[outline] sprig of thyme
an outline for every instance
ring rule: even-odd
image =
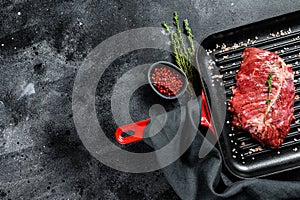
[[[192,62],[194,58],[195,54],[195,49],[193,40],[193,36],[191,28],[189,27],[189,23],[187,19],[183,20],[184,30],[188,40],[189,46],[190,47],[187,47],[184,38],[183,32],[180,26],[179,17],[178,13],[175,10],[173,17],[173,25],[174,25],[176,29],[171,29],[169,25],[165,22],[162,23],[163,26],[170,35],[172,43],[173,49],[173,55],[177,64],[180,69],[184,71],[188,78],[190,83],[192,84],[193,80],[193,70]]]
[[[270,94],[271,93],[273,88],[272,87],[272,77],[273,75],[271,71],[268,76],[268,78],[266,82],[266,83],[268,87],[268,97],[266,101],[266,102],[268,105],[271,103]],[[265,111],[264,123],[266,121],[267,113],[268,113],[269,105],[266,110]]]
[[[271,71],[270,74],[269,73],[267,82],[268,90],[268,100],[267,98],[266,102],[269,103],[271,102],[270,98],[270,94],[272,90],[272,75],[273,75]]]

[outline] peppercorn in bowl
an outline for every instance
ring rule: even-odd
[[[188,83],[187,77],[183,71],[175,65],[169,62],[164,61],[160,61],[151,65],[148,72],[148,80],[150,84],[150,85],[157,94],[162,97],[166,99],[175,99],[182,95],[185,91],[187,87]]]

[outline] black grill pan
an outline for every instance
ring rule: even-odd
[[[260,177],[300,167],[300,97],[299,99],[300,91],[300,11],[292,13],[243,26],[229,30],[224,31],[208,36],[200,45],[206,50],[214,66],[214,70],[217,70],[222,75],[221,79],[225,88],[225,94],[227,102],[231,98],[232,94],[231,88],[235,83],[234,79],[240,66],[242,51],[248,47],[256,47],[276,52],[284,59],[287,64],[292,64],[294,72],[296,97],[295,100],[295,110],[294,115],[296,119],[291,125],[291,129],[283,144],[278,149],[274,150],[262,147],[259,143],[252,139],[249,133],[243,132],[232,127],[231,125],[232,115],[227,111],[226,118],[219,140],[219,145],[225,164],[232,173],[238,177],[243,178]],[[213,75],[208,65],[204,65],[199,68],[207,74]],[[212,84],[213,77],[209,81],[204,80],[205,84]],[[217,122],[218,116],[213,116],[214,121]]]

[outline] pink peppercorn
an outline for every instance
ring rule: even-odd
[[[174,96],[178,94],[180,92],[184,85],[183,78],[177,71],[171,68],[164,66],[159,66],[161,67],[157,67],[152,70],[151,79],[152,83],[158,91],[162,94],[166,96]]]

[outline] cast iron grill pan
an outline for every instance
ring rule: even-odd
[[[235,77],[240,66],[242,60],[241,56],[244,49],[248,47],[256,47],[275,52],[288,64],[292,64],[294,72],[296,98],[295,99],[294,115],[296,119],[291,125],[291,129],[283,143],[278,149],[274,150],[269,149],[251,138],[250,134],[237,129],[231,126],[232,115],[227,111],[224,127],[219,140],[220,148],[226,165],[231,172],[235,175],[242,178],[247,178],[263,176],[299,167],[300,165],[300,97],[300,80],[300,25],[299,27],[300,12],[296,12],[248,25],[214,34],[205,39],[201,44],[209,54],[214,62],[217,69],[222,76],[223,83],[225,88],[227,102],[232,96],[232,92],[231,87],[235,85]]]

